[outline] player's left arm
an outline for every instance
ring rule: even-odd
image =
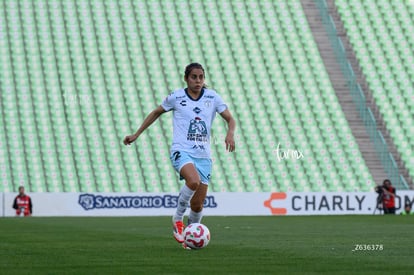
[[[226,121],[228,125],[228,129],[227,134],[225,140],[226,148],[229,152],[233,152],[235,149],[235,143],[234,136],[236,125],[236,123],[233,117],[228,109],[227,109],[220,113],[220,114],[225,121]]]

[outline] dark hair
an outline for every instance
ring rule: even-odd
[[[197,63],[192,63],[188,65],[187,65],[185,69],[185,75],[184,73],[185,78],[188,78],[189,75],[193,69],[201,69],[205,75],[205,73],[204,69],[201,64]]]
[[[388,179],[386,179],[383,181],[383,185],[384,185],[388,182],[390,185],[391,183],[392,182]]]
[[[187,65],[185,69],[184,75],[185,79],[187,79],[193,69],[200,69],[204,72],[203,73],[205,77],[205,71],[202,65],[198,63],[192,63],[188,65]],[[205,88],[208,86],[204,83],[203,87]]]

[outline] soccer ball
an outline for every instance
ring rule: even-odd
[[[199,249],[203,248],[207,246],[210,240],[210,233],[208,228],[204,225],[200,223],[192,223],[185,228],[184,233],[184,241],[187,246],[193,249]]]

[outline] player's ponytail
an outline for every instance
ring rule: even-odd
[[[203,73],[205,77],[205,71],[202,65],[198,63],[192,63],[186,66],[184,75],[185,79],[187,79],[193,69],[200,69],[204,72]],[[205,82],[203,85],[203,88],[207,88],[207,86]]]

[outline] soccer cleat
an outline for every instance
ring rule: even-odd
[[[192,250],[192,248],[188,246],[184,241],[182,244],[182,247],[187,250]]]
[[[174,221],[173,219],[173,235],[177,242],[182,243],[184,242],[184,238],[183,234],[184,228],[184,224],[183,222],[179,220],[180,221]]]

